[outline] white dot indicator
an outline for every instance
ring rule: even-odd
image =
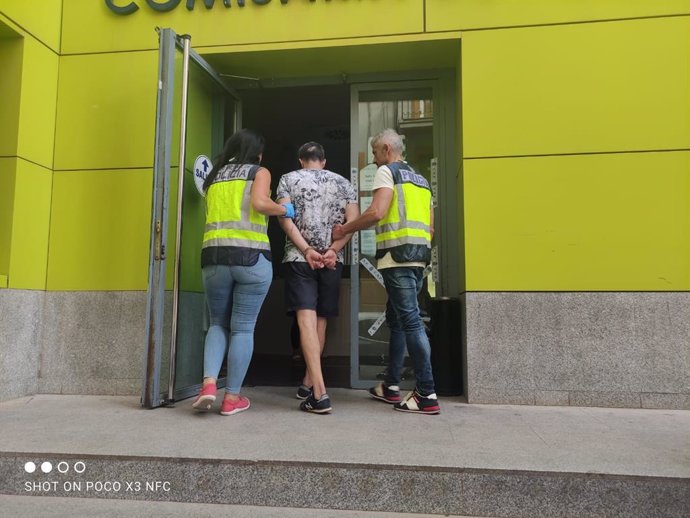
[[[36,464],[33,462],[27,462],[26,464],[25,462],[24,468],[27,473],[34,473],[36,469]]]
[[[49,473],[52,471],[53,467],[51,463],[47,461],[41,464],[41,471],[44,473]]]
[[[83,473],[86,469],[85,463],[81,461],[79,461],[74,464],[74,470],[78,473]]]
[[[57,464],[57,469],[60,473],[64,474],[68,472],[69,470],[69,464],[66,462],[62,461]]]

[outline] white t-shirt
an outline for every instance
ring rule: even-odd
[[[378,167],[374,179],[372,191],[375,191],[380,188],[388,188],[392,190],[395,188],[391,170],[385,165]],[[393,260],[390,251],[377,261],[377,267],[379,270],[388,268],[399,267],[426,267],[425,262],[414,262],[398,263]]]
[[[301,169],[283,175],[280,179],[277,191],[277,199],[286,198],[294,205],[296,214],[293,221],[302,236],[308,244],[320,252],[325,251],[332,243],[331,232],[333,227],[336,223],[341,224],[345,222],[346,205],[357,203],[357,194],[349,181],[340,175],[327,170],[309,170]],[[286,237],[285,254],[282,262],[305,262],[304,254]],[[341,264],[344,260],[344,249],[337,252],[338,260]]]

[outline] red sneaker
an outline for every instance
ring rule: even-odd
[[[250,402],[247,397],[239,396],[239,399],[234,401],[228,399],[224,399],[221,406],[220,413],[222,415],[228,416],[247,410],[250,406]]]
[[[202,386],[201,390],[195,401],[193,402],[192,407],[197,409],[204,410],[209,410],[216,399],[216,395],[217,389],[215,383],[209,383]]]

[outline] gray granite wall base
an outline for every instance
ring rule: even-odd
[[[0,294],[0,401],[37,393],[50,394],[137,395],[141,393],[145,350],[146,292],[97,292],[93,291],[59,292],[3,290]],[[180,292],[179,341],[196,345],[178,349],[178,381],[200,380],[202,375],[201,351],[207,323],[204,313],[205,301],[203,294]],[[272,300],[267,300],[257,325],[255,352],[283,353],[287,357],[291,353],[289,335],[291,319],[285,316],[282,284],[278,282]],[[339,351],[349,355],[349,287],[344,287],[341,292],[343,310],[340,318],[329,326],[329,355]],[[167,345],[162,352],[162,383],[166,381],[169,361]],[[171,333],[171,320],[164,321],[164,336],[166,345]],[[166,314],[171,314],[172,298],[169,292],[165,294]]]
[[[477,403],[690,409],[690,293],[468,293],[463,296],[465,394],[470,403]],[[144,366],[146,292],[49,292],[0,289],[0,401],[37,393],[139,395]]]
[[[660,293],[616,293],[468,293],[463,296],[465,331],[463,348],[465,392],[469,403],[592,406],[609,407],[690,409],[690,292]]]
[[[690,506],[690,479],[556,472],[545,472],[351,464],[265,461],[231,461],[215,459],[87,456],[56,454],[0,453],[0,494],[43,496],[61,496],[225,504],[318,509],[340,509],[448,515],[508,517],[516,518],[541,516],[582,518],[607,516],[672,517],[685,517]],[[26,462],[33,462],[37,469],[32,473],[26,473]],[[42,473],[41,464],[51,462],[52,472]]]
[[[90,292],[55,292],[8,290],[0,290],[0,401],[33,394],[137,395],[141,393],[144,370],[145,334],[147,297],[145,292]],[[182,340],[191,340],[193,335],[199,335],[204,321],[201,315],[195,308],[203,307],[203,294],[181,293],[181,307],[194,309],[185,320],[194,324],[180,326]],[[165,321],[165,335],[170,336],[170,321]],[[163,367],[168,365],[167,349],[164,348]]]
[[[46,292],[44,298],[42,330],[40,337],[40,356],[37,392],[49,394],[78,394],[133,395],[140,394],[143,376],[145,334],[146,292],[83,292]]]
[[[38,291],[0,289],[0,401],[35,394],[37,390],[37,384],[40,347],[39,342],[41,331],[44,292]]]

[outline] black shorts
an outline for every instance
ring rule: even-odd
[[[318,317],[334,317],[338,315],[340,284],[343,267],[343,263],[336,263],[336,268],[332,270],[327,268],[312,270],[306,262],[291,262],[284,263],[286,302],[288,315],[294,315],[297,310],[315,310]]]

